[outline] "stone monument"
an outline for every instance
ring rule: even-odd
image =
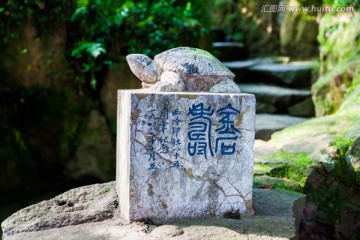
[[[194,218],[208,216],[220,216],[226,214],[244,214],[251,212],[253,175],[253,154],[255,115],[255,96],[246,94],[217,93],[163,92],[154,93],[142,90],[118,90],[117,171],[116,182],[120,208],[122,218],[132,221],[147,219],[163,221],[185,218]]]
[[[255,96],[247,94],[240,94],[240,89],[233,80],[235,75],[210,53],[200,49],[185,47],[181,47],[168,50],[155,56],[154,61],[142,54],[131,54],[126,57],[132,71],[143,83],[143,90],[118,90],[117,162],[116,185],[120,208],[122,218],[132,221],[148,219],[163,221],[210,216],[236,216],[252,213],[253,149],[255,129]]]

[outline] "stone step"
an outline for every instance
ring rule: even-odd
[[[242,43],[234,42],[213,42],[212,46],[213,48],[213,53],[219,60],[224,61],[228,61],[241,60],[246,58],[247,56],[246,49]]]
[[[241,83],[246,82],[246,74],[247,70],[254,66],[270,64],[281,63],[286,63],[290,61],[289,57],[272,57],[270,58],[259,58],[242,60],[232,61],[223,61],[223,64],[233,72],[236,76],[235,80]]]
[[[270,63],[260,64],[251,67],[246,71],[245,75],[244,82],[273,84],[280,86],[285,86],[295,88],[310,88],[312,83],[311,81],[312,77],[312,71],[315,67],[315,63],[312,61],[304,61],[300,62],[280,63]]]
[[[256,117],[256,122],[255,139],[261,139],[266,141],[271,139],[271,135],[275,132],[279,131],[287,127],[301,123],[309,119],[306,118],[290,116],[291,115],[270,114],[257,114]]]
[[[293,89],[287,88],[270,85],[258,84],[238,84],[238,85],[243,93],[248,93],[256,95],[257,105],[257,113],[286,113],[292,115],[304,117],[310,117],[314,116],[314,107],[313,103],[311,99],[311,90]]]

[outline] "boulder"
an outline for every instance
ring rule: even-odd
[[[292,208],[294,201],[300,198],[304,197],[304,195],[297,193],[284,190],[276,189],[270,190],[272,189],[253,189],[253,208],[256,215],[277,216],[287,217],[291,218],[293,215]]]
[[[113,145],[111,133],[104,117],[97,110],[93,110],[90,114],[86,127],[80,138],[80,143],[76,150],[75,157],[68,163],[66,173],[69,178],[77,180],[90,177],[104,181],[107,181],[115,179],[115,149]]]
[[[344,156],[344,152],[343,146],[337,146],[337,151],[333,156],[328,155],[328,161],[332,161],[332,167],[330,168],[325,164],[320,165],[310,174],[306,183],[304,192],[306,193],[305,206],[299,222],[298,235],[299,239],[360,239],[360,186],[359,175],[355,172],[353,167],[346,160]]]
[[[113,182],[103,184],[96,184],[73,189],[47,201],[43,201],[25,208],[15,213],[5,220],[1,225],[5,240],[6,239],[13,239],[9,236],[19,233],[39,231],[42,230],[80,224],[85,223],[102,221],[107,219],[111,219],[114,215],[115,208],[117,207],[117,195],[115,191],[115,183]]]
[[[144,222],[129,223],[117,218],[117,198],[114,181],[103,184],[97,184],[73,189],[54,198],[28,207],[15,213],[1,224],[4,233],[3,240],[34,240],[47,239],[70,240],[100,240],[105,239],[109,240],[122,239],[128,240],[139,239],[159,240],[176,239],[180,240],[199,239],[252,239],[271,240],[289,239],[293,234],[292,218],[291,213],[292,202],[302,195],[280,190],[255,189],[253,195],[253,204],[257,211],[256,216],[239,219],[231,219],[220,217],[214,217],[203,219],[187,219],[179,220],[168,225],[156,226],[151,223],[151,218]]]
[[[321,50],[320,69],[320,78],[316,81],[312,87],[313,99],[315,104],[316,116],[322,116],[332,114],[338,111],[341,106],[345,107],[343,103],[354,93],[359,97],[359,89],[356,91],[360,84],[360,76],[359,71],[360,61],[358,55],[360,48],[358,44],[358,40],[360,36],[360,29],[356,27],[360,24],[360,14],[345,13],[341,12],[341,18],[334,13],[329,13],[323,16],[320,22],[320,31],[318,39],[322,46]],[[348,101],[347,104],[353,106],[357,106]],[[337,18],[337,21],[332,20]]]

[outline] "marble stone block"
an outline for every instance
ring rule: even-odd
[[[255,130],[255,95],[245,94],[218,93],[162,92],[153,93],[141,90],[118,90],[117,156],[117,166],[116,187],[119,197],[120,214],[122,218],[131,221],[146,219],[152,219],[158,221],[171,221],[176,219],[195,218],[210,216],[230,216],[251,213],[253,174],[253,149]]]

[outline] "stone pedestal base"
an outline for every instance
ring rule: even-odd
[[[117,167],[116,186],[119,197],[119,203],[122,217],[127,220],[134,221],[144,219],[151,219],[159,221],[168,221],[176,219],[241,214],[251,211],[253,174],[253,151],[255,123],[255,99],[254,95],[242,94],[180,93],[151,93],[139,90],[118,90],[117,156]]]

